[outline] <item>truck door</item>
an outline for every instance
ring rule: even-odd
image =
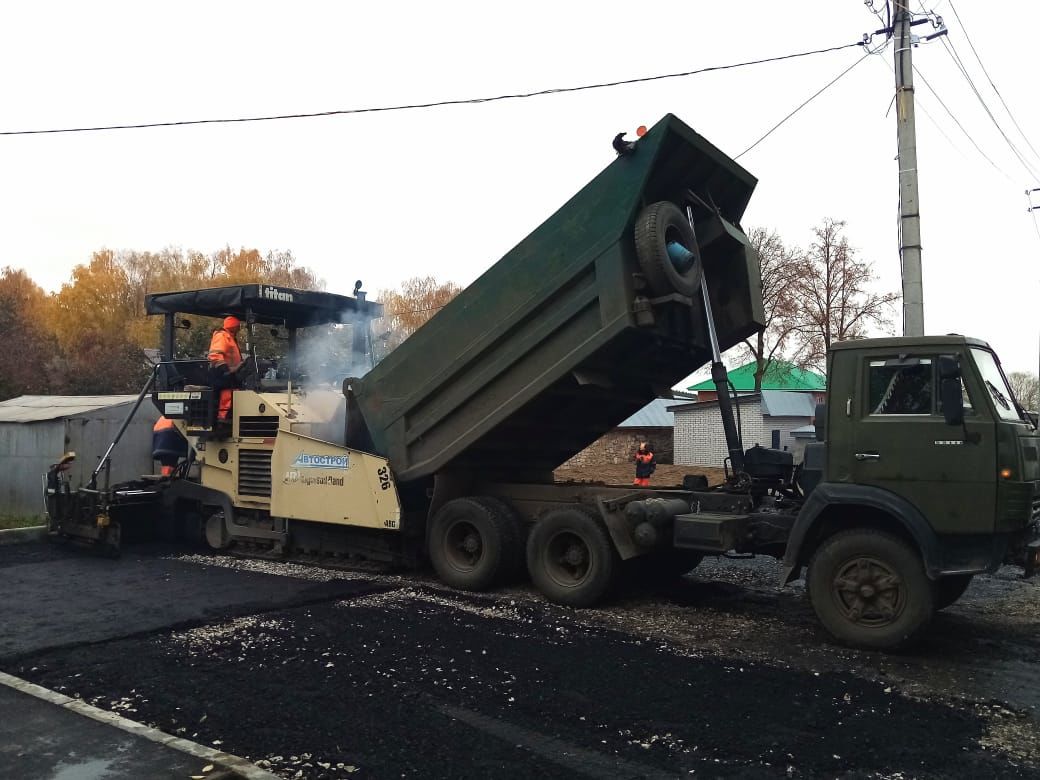
[[[853,483],[876,486],[899,495],[914,504],[938,534],[993,531],[979,526],[980,519],[994,517],[996,499],[994,423],[981,411],[985,406],[973,406],[968,391],[964,391],[965,427],[947,425],[939,405],[937,355],[875,354],[862,359],[857,399],[850,401],[847,412],[856,416],[849,467]]]

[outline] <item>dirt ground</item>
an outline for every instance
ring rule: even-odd
[[[589,466],[560,468],[553,472],[556,482],[578,482],[601,483],[615,485],[631,485],[634,478],[634,464],[598,464]],[[710,485],[721,484],[724,480],[724,472],[720,468],[668,465],[660,464],[657,468],[650,481],[651,486],[660,488],[673,487],[681,487],[684,475],[706,475]]]
[[[1,669],[159,728],[240,755],[286,778],[401,777],[834,777],[853,778],[1040,777],[1040,667],[1040,584],[1015,578],[1010,570],[976,579],[963,600],[937,616],[926,641],[910,653],[888,655],[837,648],[819,630],[800,586],[778,591],[779,564],[771,560],[709,560],[673,584],[650,590],[629,581],[603,609],[575,610],[548,605],[525,584],[480,595],[451,591],[424,574],[374,574],[160,549],[135,554],[135,583],[150,569],[159,581],[174,574],[178,599],[205,598],[204,616],[165,628],[134,631],[131,605],[124,607],[126,630],[105,640],[0,658]],[[194,597],[183,583],[192,566],[205,584],[217,570],[262,580],[273,593],[277,577],[309,597],[305,582],[334,586],[325,597],[294,604],[283,596],[249,614],[214,608],[209,584]],[[0,550],[0,570],[19,580],[22,566],[62,566],[52,589],[77,586],[67,554],[23,544],[21,551]],[[118,590],[123,562],[106,563],[106,591]]]

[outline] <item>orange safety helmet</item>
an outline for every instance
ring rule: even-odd
[[[236,316],[228,316],[223,321],[223,329],[231,331],[236,331],[240,328],[241,322]]]

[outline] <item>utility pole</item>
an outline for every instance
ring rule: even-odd
[[[1037,222],[1036,212],[1040,210],[1040,205],[1033,205],[1033,198],[1035,193],[1040,193],[1040,187],[1028,189],[1025,192],[1029,204],[1027,210],[1033,220],[1034,229],[1036,230],[1038,239],[1040,241],[1040,227]],[[1032,411],[1040,411],[1040,409],[1036,410],[1029,410]],[[1040,378],[1040,373],[1038,373],[1038,378]]]
[[[920,224],[912,61],[913,36],[911,32],[912,20],[907,4],[908,0],[894,0],[893,32],[896,43],[894,57],[898,160],[900,228],[899,232],[903,306],[903,336],[924,336]]]

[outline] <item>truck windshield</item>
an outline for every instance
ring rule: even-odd
[[[1007,383],[994,355],[989,351],[978,348],[972,348],[971,352],[982,377],[984,385],[998,414],[1002,419],[1011,420],[1018,420],[1022,419],[1012,392]]]

